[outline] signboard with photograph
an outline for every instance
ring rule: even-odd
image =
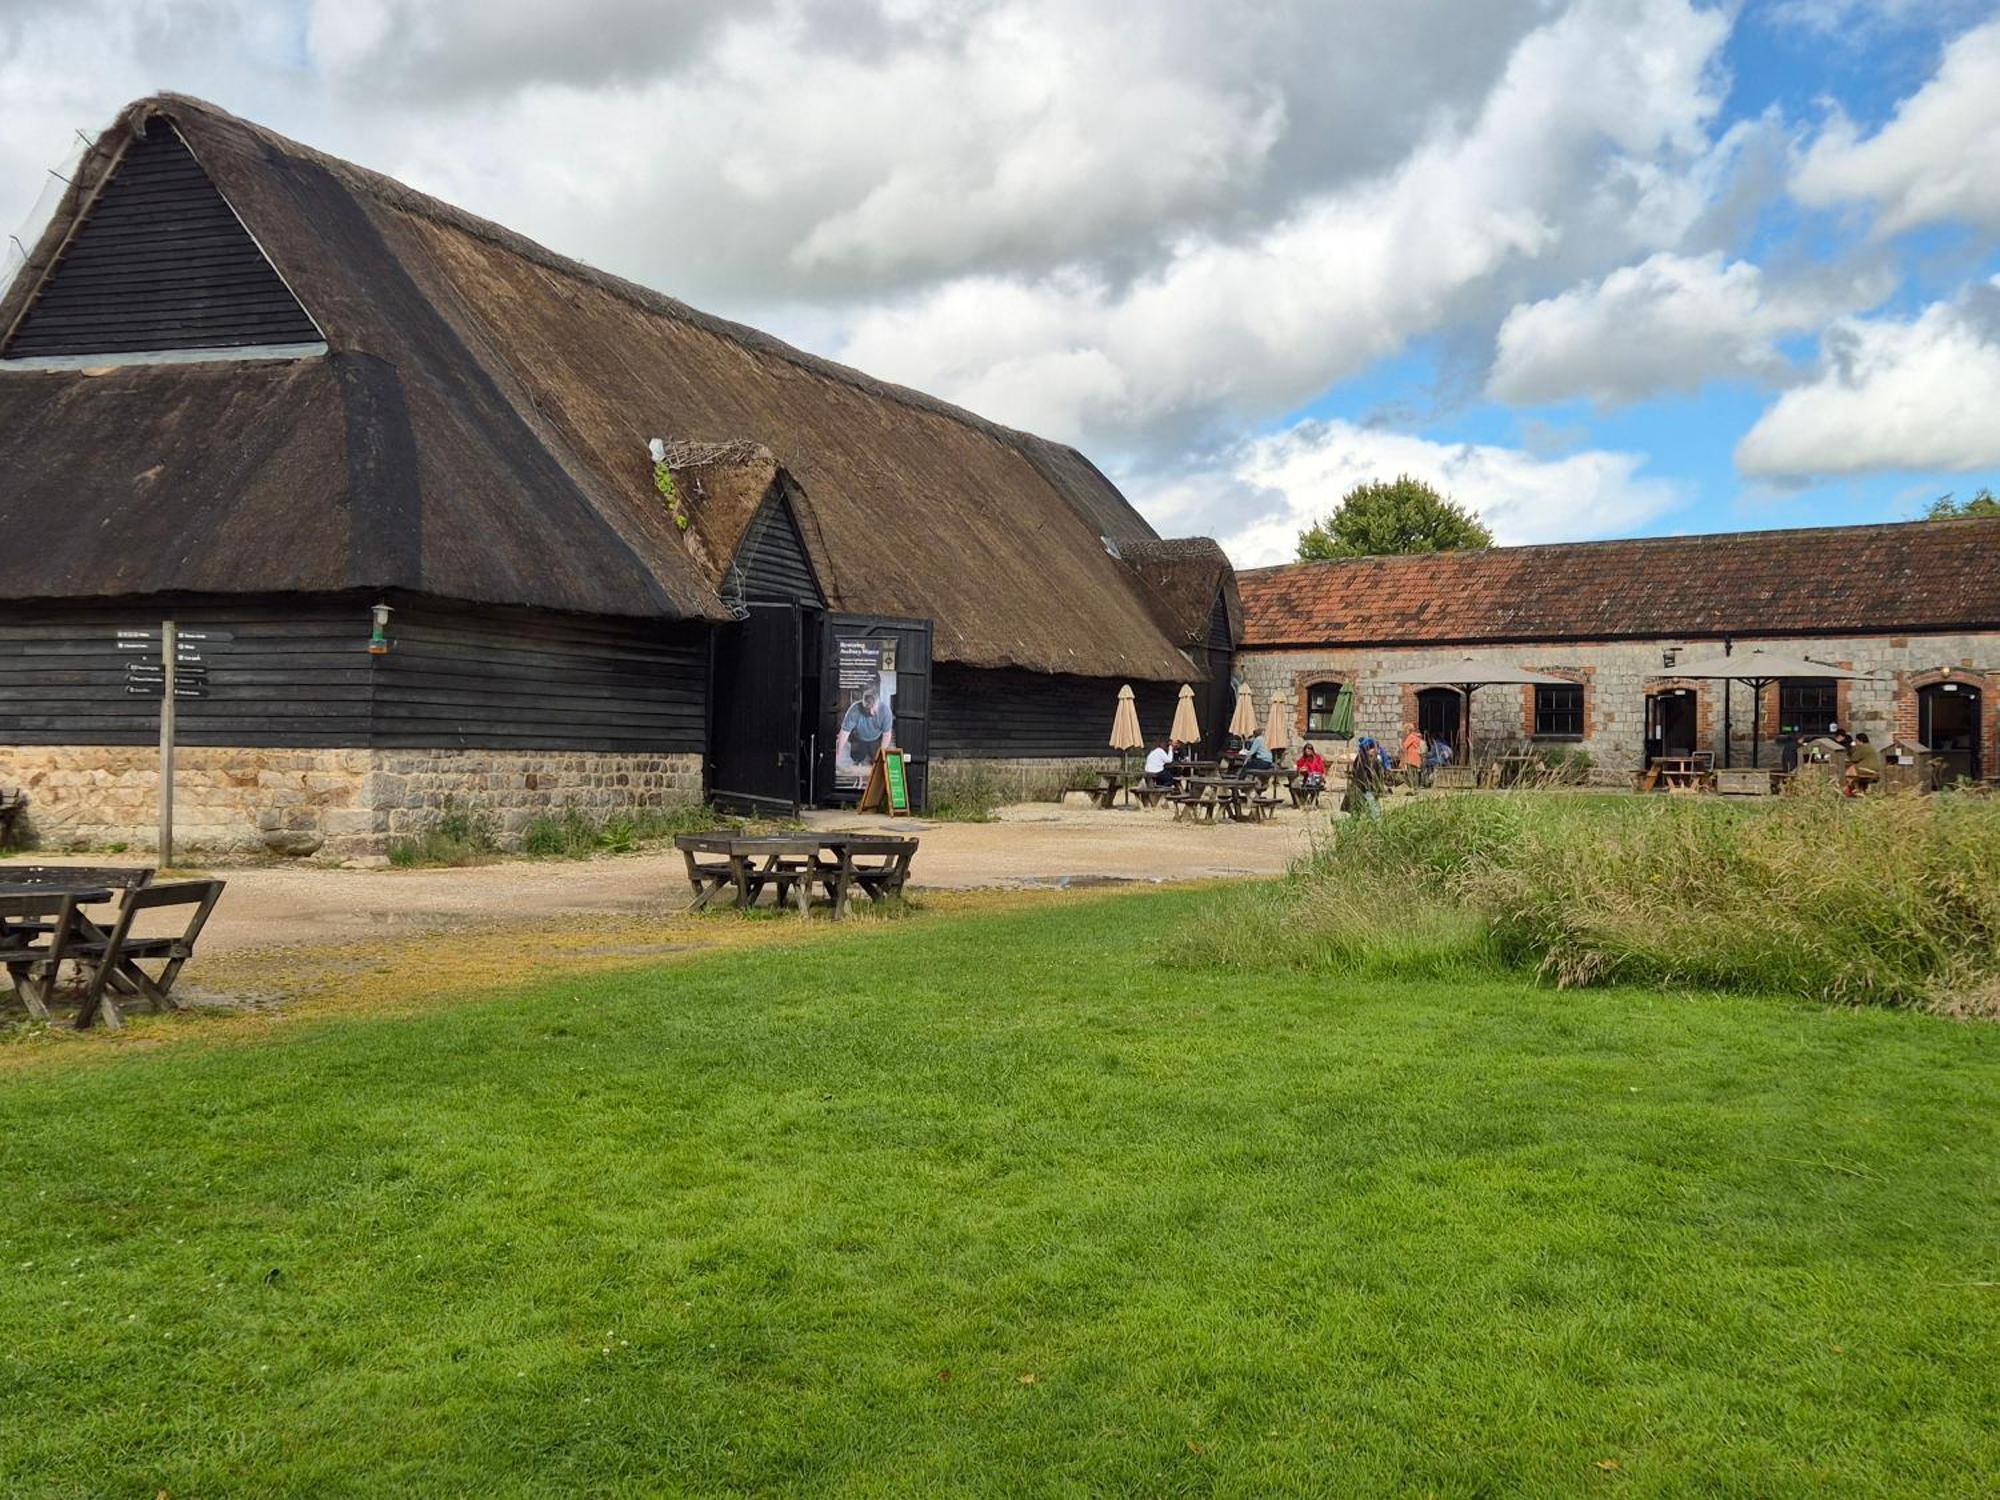
[[[897,686],[897,642],[894,638],[837,636],[835,642],[836,738],[834,748],[834,779],[837,787],[858,791],[866,786],[877,752],[896,745],[894,703]]]

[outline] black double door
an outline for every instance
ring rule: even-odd
[[[884,730],[883,739],[908,755],[907,778],[912,807],[921,811],[927,800],[932,623],[872,616],[836,615],[786,602],[751,603],[744,620],[718,629],[712,654],[709,795],[720,807],[787,817],[804,804],[852,803],[862,791],[853,772],[837,766],[837,753],[851,709],[854,724]]]

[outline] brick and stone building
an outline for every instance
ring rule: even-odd
[[[1774,764],[1783,735],[1839,726],[1933,748],[1961,775],[1989,779],[2000,769],[2000,520],[1990,518],[1486,549],[1481,551],[1298,564],[1244,571],[1239,578],[1246,623],[1239,668],[1262,700],[1281,691],[1296,705],[1299,733],[1324,732],[1340,687],[1354,689],[1356,730],[1394,743],[1412,722],[1462,741],[1464,705],[1457,691],[1381,684],[1375,676],[1421,663],[1473,658],[1568,678],[1573,687],[1484,687],[1472,694],[1470,736],[1480,749],[1561,748],[1585,752],[1607,779],[1620,779],[1656,755],[1712,751],[1720,764],[1749,765],[1753,721],[1762,727],[1761,763]],[[1863,681],[1797,678],[1767,686],[1756,714],[1746,685],[1675,677],[1675,664],[1758,647],[1869,674]]]

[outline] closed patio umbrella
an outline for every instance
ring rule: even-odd
[[[1170,737],[1175,743],[1183,745],[1195,745],[1200,742],[1202,733],[1196,714],[1194,702],[1195,696],[1194,689],[1185,683],[1181,688],[1170,731]]]
[[[1841,680],[1863,680],[1870,675],[1808,659],[1755,649],[1681,663],[1659,675],[1664,677],[1745,682],[1753,688],[1752,768],[1759,764],[1762,690],[1772,682],[1788,678],[1815,678]],[[1725,736],[1724,763],[1727,767],[1730,747]]]
[[[1119,689],[1109,743],[1110,747],[1121,752],[1121,765],[1128,751],[1144,748],[1145,744],[1136,710],[1134,690],[1128,683]]]
[[[1290,747],[1290,718],[1288,700],[1281,694],[1272,697],[1265,726],[1266,747],[1274,753]]]
[[[1246,739],[1256,735],[1260,726],[1255,707],[1253,693],[1246,682],[1239,687],[1227,731],[1233,736]]]
[[[1333,738],[1348,742],[1354,738],[1355,695],[1351,686],[1343,685],[1338,691],[1326,733]]]

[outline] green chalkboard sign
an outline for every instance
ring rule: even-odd
[[[889,810],[891,816],[909,814],[909,805],[904,753],[894,750],[884,751],[884,765],[886,776]]]

